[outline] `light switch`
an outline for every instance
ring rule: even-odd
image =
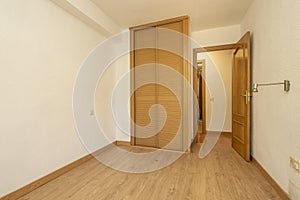
[[[94,110],[90,110],[90,116],[94,116]]]
[[[294,158],[290,157],[290,166],[294,169],[299,173],[300,173],[300,165],[299,161],[295,160]]]

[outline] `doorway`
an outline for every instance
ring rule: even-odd
[[[212,87],[214,86],[216,80],[220,74],[221,79],[224,86],[226,97],[226,112],[224,126],[222,132],[227,133],[232,133],[231,116],[232,109],[231,105],[232,99],[231,100],[232,76],[232,55],[236,48],[235,44],[230,45],[210,47],[206,47],[203,49],[194,49],[194,64],[196,67],[197,72],[197,76],[194,75],[194,84],[198,83],[199,84],[194,86],[196,93],[197,99],[199,106],[198,119],[198,141],[203,144],[207,132],[215,132],[215,128],[211,123],[212,110],[214,106],[214,101],[217,95],[218,91],[209,91],[207,84]],[[216,70],[212,69],[215,68]]]
[[[199,59],[197,58],[197,54],[195,54],[194,59],[194,63],[195,67],[193,69],[193,87],[196,98],[194,100],[194,111],[196,110],[199,112],[194,112],[194,117],[195,121],[194,128],[197,129],[196,136],[195,138],[196,142],[203,142],[204,138],[206,134],[206,102],[206,93],[205,78],[202,77],[205,77],[206,61],[205,59]]]
[[[194,90],[197,95],[197,100],[200,105],[197,115],[202,118],[197,118],[202,126],[198,125],[198,130],[197,134],[198,142],[204,142],[206,135],[210,132],[214,132],[210,114],[213,107],[214,98],[218,98],[215,91],[209,92],[206,86],[214,84],[213,73],[211,70],[211,66],[215,64],[218,73],[219,72],[221,76],[226,94],[226,113],[223,131],[232,135],[232,147],[247,161],[251,160],[250,151],[250,84],[250,32],[247,32],[236,44],[221,45],[202,48],[197,48],[193,50],[194,66]],[[202,84],[202,91],[198,91],[200,84],[200,79]],[[198,78],[199,72],[202,77]]]

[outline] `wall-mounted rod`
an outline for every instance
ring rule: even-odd
[[[284,85],[284,91],[288,92],[290,89],[290,81],[288,80],[284,80],[284,82],[272,83],[264,83],[260,84],[256,83],[253,84],[252,92],[258,92],[258,87],[261,86],[265,86],[280,85]]]

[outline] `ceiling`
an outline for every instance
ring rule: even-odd
[[[137,25],[156,21],[179,16],[188,15],[191,17],[191,25],[192,31],[202,30],[207,29],[225,26],[235,25],[240,23],[248,8],[253,0],[92,0],[97,6],[123,28],[126,28]]]

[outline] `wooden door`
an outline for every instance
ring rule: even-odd
[[[200,73],[199,71],[197,57],[194,57],[193,77],[193,90],[194,94],[193,99],[193,133],[195,134],[194,136],[194,141],[196,137],[196,143],[200,142],[199,138],[200,138],[199,122],[200,118],[199,120],[201,109],[201,105],[198,105],[202,102],[199,99],[201,95],[200,94],[200,87],[201,85],[199,83],[201,79]]]
[[[200,142],[203,142],[206,135],[206,103],[206,84],[205,80],[206,72],[206,64],[205,60],[202,60],[201,63],[202,63],[201,80],[202,82],[201,87],[202,99],[201,103],[202,119],[202,136],[200,138]]]
[[[195,120],[196,118],[197,127],[196,127],[198,131],[197,134],[197,142],[203,142],[206,135],[206,92],[205,73],[206,64],[205,60],[197,60],[197,54],[195,54],[195,59],[194,57],[195,62],[194,73],[194,91],[196,91],[197,99],[198,102],[194,103],[194,107],[198,104],[199,108],[194,108],[194,112],[197,110],[196,117],[194,114]],[[201,126],[197,124],[199,124],[199,115],[201,111],[202,118],[202,122]],[[200,74],[200,76],[198,79],[197,75],[197,70]]]
[[[162,121],[164,117],[167,117],[165,123],[163,127],[158,133],[158,147],[168,149],[181,151],[183,149],[182,144],[183,139],[182,134],[182,113],[180,100],[182,103],[183,93],[183,38],[182,34],[183,30],[183,21],[179,21],[157,26],[157,66],[156,73],[158,84],[166,81],[171,88],[168,88],[161,85],[157,85],[157,104],[158,104],[164,107],[166,116],[161,113],[158,116],[158,120]],[[177,97],[170,89],[175,87],[178,92]],[[167,67],[175,71],[171,74],[170,72],[164,68]],[[179,73],[182,76],[178,76]]]
[[[232,82],[232,144],[233,148],[247,161],[250,161],[251,158],[250,153],[250,113],[250,90],[251,92],[250,75],[250,31],[242,37],[238,43],[241,46],[234,52],[233,57]]]

